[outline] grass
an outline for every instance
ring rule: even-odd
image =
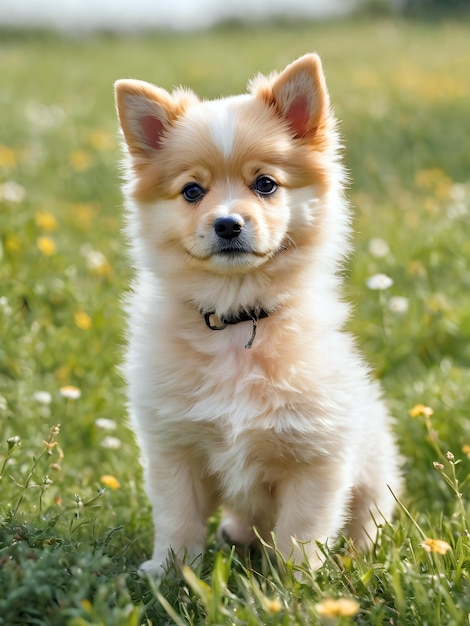
[[[162,34],[123,38],[106,35],[68,41],[48,35],[2,33],[0,44],[0,261],[0,625],[181,625],[402,624],[455,625],[467,623],[470,612],[470,542],[467,531],[470,428],[470,309],[468,305],[470,246],[470,134],[468,65],[470,45],[468,22],[362,21],[246,28],[226,27],[200,34]],[[135,569],[151,552],[152,530],[148,504],[142,490],[137,448],[126,425],[125,393],[116,367],[121,355],[123,321],[119,302],[131,276],[121,235],[121,199],[118,181],[119,154],[112,97],[113,80],[129,76],[151,80],[167,88],[183,82],[209,97],[241,91],[252,73],[280,68],[299,54],[312,49],[320,51],[345,140],[345,158],[353,180],[349,194],[356,209],[356,250],[346,276],[346,291],[355,308],[351,326],[381,380],[396,423],[407,488],[394,520],[383,527],[381,540],[370,554],[357,553],[344,541],[333,548],[320,572],[297,579],[291,565],[265,552],[259,555],[238,554],[215,540],[215,519],[209,525],[207,555],[197,568],[171,569],[161,581],[141,579]],[[368,290],[366,280],[381,272],[394,279],[387,291]]]

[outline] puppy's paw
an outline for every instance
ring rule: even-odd
[[[164,562],[163,564],[157,560],[151,559],[144,562],[139,566],[138,570],[138,574],[143,577],[147,576],[158,577],[156,578],[163,576],[166,572],[167,569]]]
[[[231,513],[225,513],[217,530],[217,534],[220,540],[237,545],[244,546],[248,546],[254,543],[256,539],[256,537],[252,526],[237,516]]]

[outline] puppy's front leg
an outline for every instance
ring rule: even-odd
[[[184,452],[160,452],[156,455],[155,448],[152,452],[153,458],[147,460],[145,471],[146,488],[153,511],[155,539],[153,555],[151,560],[144,562],[141,566],[141,570],[155,574],[163,574],[170,549],[176,556],[181,557],[186,553],[190,561],[203,553],[206,530],[206,520],[215,506],[210,482],[200,477],[201,470],[186,458]]]
[[[307,558],[311,568],[318,569],[322,564],[323,558],[316,542],[325,543],[330,539],[335,539],[342,526],[348,510],[350,491],[346,473],[333,464],[321,464],[305,468],[280,485],[278,493],[278,515],[275,531],[277,547],[285,559],[292,559],[299,564]]]

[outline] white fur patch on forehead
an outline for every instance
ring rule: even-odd
[[[235,111],[231,107],[231,110],[220,102],[214,104],[209,126],[211,138],[215,145],[226,159],[231,155],[234,146],[237,118]]]
[[[199,114],[204,116],[204,123],[207,128],[210,139],[215,146],[226,159],[232,154],[235,142],[237,127],[239,120],[239,111],[235,101],[241,98],[237,97],[206,102],[200,107]]]

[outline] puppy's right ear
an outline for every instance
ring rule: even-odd
[[[120,80],[115,83],[115,95],[118,118],[128,147],[131,154],[137,156],[150,156],[161,147],[165,135],[177,116],[181,114],[184,108],[182,98],[175,98],[166,91],[143,81],[131,80]]]

